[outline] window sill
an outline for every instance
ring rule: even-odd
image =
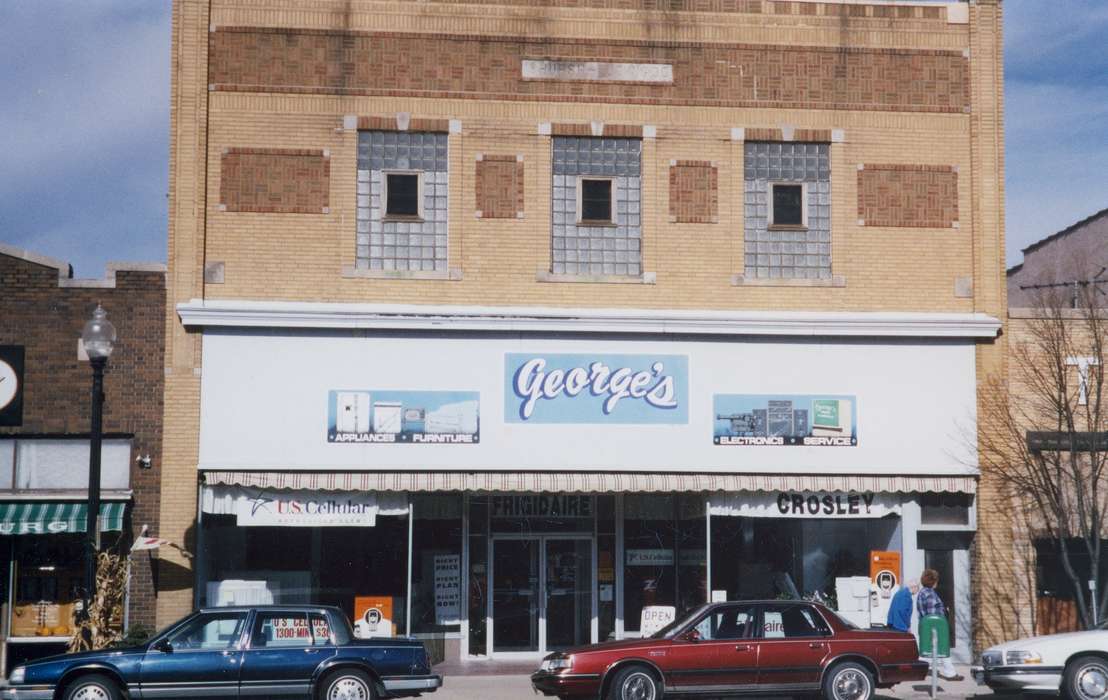
[[[846,278],[841,275],[834,275],[829,278],[812,279],[802,278],[759,278],[747,277],[742,273],[732,275],[731,286],[795,287],[846,287]]]
[[[382,223],[425,223],[425,218],[417,215],[387,215],[381,218]]]
[[[769,224],[766,230],[775,231],[809,231],[809,226],[802,224],[798,224],[794,225],[790,224]]]
[[[536,273],[536,281],[546,283],[621,284],[639,284],[654,285],[656,281],[656,272],[646,272],[639,276],[615,275],[591,275],[569,274],[558,274],[543,270]]]
[[[614,228],[618,227],[618,223],[610,220],[578,220],[575,225],[581,227],[607,227]]]
[[[462,272],[460,268],[454,268],[444,271],[412,271],[390,270],[373,270],[357,268],[351,265],[344,265],[342,271],[342,277],[348,279],[353,278],[391,280],[425,280],[462,281]]]

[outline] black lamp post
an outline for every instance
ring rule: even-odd
[[[116,331],[102,307],[98,304],[90,320],[85,324],[81,335],[82,343],[93,370],[93,378],[91,394],[91,418],[87,524],[86,589],[87,600],[92,600],[96,585],[97,556],[99,549],[98,519],[100,507],[101,459],[103,387],[103,371],[116,339]]]

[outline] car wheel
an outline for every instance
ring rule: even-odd
[[[64,700],[121,700],[121,694],[117,685],[111,678],[101,675],[86,675],[80,677],[67,685],[64,695]]]
[[[341,670],[327,677],[323,685],[320,700],[373,700],[374,696],[372,681],[366,674],[357,670],[352,669],[348,670]]]
[[[1108,661],[1102,658],[1094,656],[1082,656],[1070,662],[1066,667],[1063,686],[1066,695],[1073,700],[1108,700]]]
[[[639,665],[625,667],[618,671],[611,684],[608,695],[608,700],[661,700],[663,694],[661,685],[653,673],[647,667]]]
[[[872,674],[861,664],[853,662],[844,662],[835,665],[827,672],[823,684],[823,694],[826,700],[871,700],[874,694],[874,683]]]

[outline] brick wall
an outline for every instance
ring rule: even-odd
[[[330,184],[330,158],[326,151],[265,148],[229,148],[224,151],[221,162],[220,191],[220,204],[227,211],[235,212],[319,214],[328,212]]]
[[[758,106],[809,109],[856,109],[961,113],[969,104],[968,60],[958,51],[853,47],[568,39],[457,35],[243,27],[218,27],[211,35],[210,82],[215,90],[279,93],[378,95],[545,101],[561,100],[708,106]],[[526,80],[522,74],[522,60],[550,58],[562,60],[624,62],[673,65],[673,81],[667,84],[566,80]]]
[[[676,223],[718,223],[718,170],[711,161],[679,161],[675,160],[671,162],[669,178],[669,205],[670,221]]]
[[[87,363],[77,359],[77,340],[97,303],[104,307],[120,335],[105,370],[104,432],[132,435],[132,457],[151,455],[152,470],[143,469],[132,461],[130,480],[134,493],[129,520],[136,535],[143,524],[149,524],[151,533],[159,533],[159,497],[162,468],[161,445],[164,373],[163,368],[164,344],[165,272],[116,270],[114,287],[59,287],[59,269],[0,253],[0,344],[25,345],[23,422],[20,427],[0,427],[0,438],[23,435],[89,436],[91,371]],[[130,606],[130,622],[153,626],[155,619],[154,557],[138,552],[133,560]]]
[[[479,154],[475,169],[475,181],[474,186],[476,211],[481,218],[521,218],[524,214],[524,168],[522,160],[514,155]]]
[[[956,168],[944,166],[890,164],[862,164],[858,171],[858,219],[867,226],[930,228],[947,228],[958,225],[958,172]]]

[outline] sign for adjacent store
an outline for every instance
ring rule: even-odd
[[[474,444],[479,442],[479,392],[461,391],[334,390],[328,394],[328,421],[327,440],[331,443],[440,444]]]
[[[358,492],[347,492],[333,494],[306,492],[264,491],[250,492],[248,497],[237,499],[234,505],[237,526],[292,526],[309,527],[332,526],[355,526],[374,527],[378,508],[375,495]]]
[[[0,345],[0,426],[18,426],[22,425],[23,403],[24,346],[16,346]]]
[[[593,424],[688,424],[688,358],[684,355],[585,354],[536,354],[510,353],[505,356],[505,420],[510,423]]]
[[[729,446],[793,446],[816,447],[849,447],[858,445],[857,435],[856,396],[800,395],[763,395],[715,394],[713,398],[714,419],[713,444]]]

